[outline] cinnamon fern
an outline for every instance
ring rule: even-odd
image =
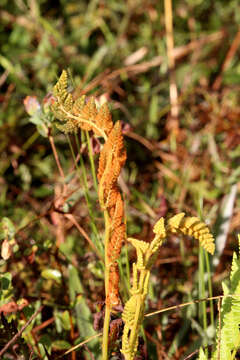
[[[93,131],[94,135],[104,138],[104,143],[100,153],[97,177],[99,182],[98,191],[99,203],[104,214],[105,226],[105,236],[104,240],[105,254],[105,316],[103,334],[102,359],[107,360],[109,354],[108,343],[110,315],[113,307],[120,303],[119,290],[119,277],[118,262],[123,242],[126,238],[126,232],[124,218],[124,203],[118,185],[118,178],[126,160],[126,154],[120,121],[114,124],[107,104],[98,107],[95,98],[82,96],[74,100],[68,91],[67,74],[64,70],[53,90],[54,98],[52,109],[58,121],[56,125],[62,131],[66,133],[75,133],[80,129],[86,131]],[[136,354],[138,346],[138,333],[144,317],[145,301],[147,295],[151,268],[157,256],[159,248],[170,233],[178,233],[191,236],[198,240],[201,246],[210,253],[214,253],[214,240],[207,226],[196,217],[185,217],[185,213],[180,213],[166,222],[161,218],[155,225],[153,229],[155,236],[151,243],[146,242],[132,238],[127,239],[136,248],[137,260],[133,265],[133,278],[130,298],[125,305],[122,317],[125,324],[122,340],[122,352],[127,360],[133,360]]]

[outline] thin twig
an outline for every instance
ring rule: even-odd
[[[99,333],[90,337],[79,344],[76,345],[68,350],[62,355],[57,358],[57,359],[61,358],[66,355],[70,353],[75,350],[76,350],[89,342],[96,338],[101,336],[102,335],[102,331],[101,333]]]
[[[9,71],[7,70],[6,69],[0,77],[0,87],[2,87],[2,86],[5,82],[9,74]]]
[[[65,178],[63,170],[60,163],[58,155],[56,149],[54,141],[53,136],[49,134],[49,136],[48,136],[53,152],[54,156],[58,169],[59,173],[63,179]]]
[[[149,151],[153,152],[155,148],[155,146],[150,141],[138,134],[132,131],[128,131],[125,135],[137,141],[147,148]]]
[[[0,358],[6,352],[9,347],[15,343],[17,339],[21,336],[24,331],[30,324],[37,315],[42,311],[43,307],[42,305],[30,318],[23,327],[19,330],[17,334],[15,334],[13,338],[8,342],[0,352]]]
[[[71,312],[70,315],[70,336],[72,343],[74,340],[74,326]],[[74,350],[71,355],[72,359],[72,360],[76,360],[76,353]]]
[[[233,294],[230,294],[226,295],[220,295],[206,298],[195,300],[177,305],[168,307],[163,309],[158,310],[144,315],[145,317],[149,317],[161,313],[172,310],[177,309],[179,309],[189,305],[201,303],[201,302],[206,301],[221,299],[227,297],[240,297],[240,294],[236,294],[232,295]]]
[[[51,318],[45,321],[31,330],[33,331],[31,332],[36,333],[41,330],[45,328],[51,324],[56,320],[54,319],[56,318],[52,317]]]
[[[221,299],[222,301],[221,297],[218,301],[218,313],[219,317],[218,315],[219,325],[219,331],[218,329],[219,336],[217,340],[217,360],[220,360],[220,351],[221,335]]]

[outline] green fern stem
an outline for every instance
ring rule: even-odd
[[[205,250],[205,258],[206,266],[208,277],[208,290],[210,299],[212,297],[213,297],[212,283],[211,278],[211,271],[210,267],[209,256],[207,252]],[[214,311],[213,300],[210,300],[210,317],[211,325],[214,329],[215,324],[214,323]]]
[[[98,188],[96,172],[95,166],[94,162],[93,151],[90,141],[89,133],[86,130],[85,134],[86,133],[87,142],[89,154],[90,163],[91,169],[93,180],[93,182],[96,192],[98,192]]]
[[[145,301],[148,290],[150,271],[144,267],[138,268],[135,274],[131,291],[132,295],[129,301],[133,301],[134,305],[134,316],[133,321],[125,319],[126,325],[124,328],[123,339],[125,339],[124,344],[123,342],[122,352],[127,360],[133,360],[137,350],[139,329],[142,323],[145,306]],[[139,271],[139,276],[137,275]]]
[[[139,294],[135,295],[137,300],[136,305],[136,310],[135,314],[134,323],[132,327],[130,336],[129,340],[131,349],[132,347],[133,349],[137,341],[139,329],[140,324],[141,326],[142,319],[141,319],[143,315],[145,307],[145,301],[148,290],[150,271],[145,269],[141,269],[140,272],[139,283],[137,292],[139,292]]]
[[[237,339],[234,344],[234,349],[231,356],[231,360],[234,360],[237,352],[240,346],[240,331],[237,338]]]
[[[139,319],[141,315],[141,312],[143,312],[144,302],[145,298],[141,295],[143,294],[134,295],[136,296],[136,309],[135,313],[134,322],[133,326],[132,326],[129,340],[130,346],[132,349],[134,348],[138,337]]]
[[[203,250],[200,244],[199,246],[199,296],[200,298],[204,298],[206,297],[205,284],[204,277],[205,273],[204,264],[204,255]],[[205,332],[206,334],[207,326],[207,317],[206,304],[207,303],[203,302],[200,304],[199,313],[199,319],[201,323],[202,321],[202,325]],[[206,341],[204,338],[204,346],[207,346]]]
[[[104,173],[99,184],[99,199],[100,205],[104,213],[105,229],[104,247],[105,251],[105,270],[104,274],[105,290],[105,312],[103,332],[102,353],[102,360],[108,360],[108,338],[109,328],[111,309],[108,299],[109,293],[109,284],[110,270],[110,266],[108,254],[108,249],[110,238],[110,234],[111,228],[109,215],[105,205],[104,198],[104,184],[103,186],[104,178]],[[111,161],[111,155],[104,172],[105,174],[108,169]]]

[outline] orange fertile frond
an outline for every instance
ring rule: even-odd
[[[115,207],[113,207],[110,209],[111,223],[111,227],[114,228],[118,227],[122,222],[122,220],[124,212],[124,208],[122,199],[120,194],[119,192],[116,200]]]
[[[107,103],[104,103],[100,108],[96,117],[95,120],[96,125],[101,129],[107,134],[107,136],[109,135],[113,127],[112,117],[108,107]],[[97,134],[97,131],[96,133],[97,135],[101,135],[102,134]]]
[[[91,96],[87,101],[84,95],[74,101],[71,94],[67,92],[67,74],[64,70],[54,88],[54,93],[55,101],[52,107],[57,119],[64,123],[56,124],[63,132],[76,132],[80,129],[88,131],[92,130],[98,136],[102,136],[105,142],[100,154],[98,172],[97,176],[99,183],[99,199],[102,210],[105,212],[106,228],[105,246],[106,256],[106,273],[110,268],[110,273],[105,278],[108,283],[105,289],[110,288],[106,292],[106,304],[110,307],[119,303],[118,285],[119,281],[118,265],[117,263],[121,250],[122,244],[125,238],[124,209],[123,203],[117,183],[121,170],[126,160],[126,153],[123,140],[121,125],[120,121],[116,122],[113,126],[112,117],[107,104],[103,104],[100,108],[97,108],[95,98]]]
[[[83,106],[78,115],[79,119],[78,127],[79,126],[82,130],[91,131],[89,130],[94,130],[94,128],[93,126],[95,118],[97,114],[97,110],[95,102],[95,100],[92,96],[84,106]],[[84,122],[85,119],[86,121],[87,119],[88,123]],[[82,122],[81,120],[82,118]]]
[[[111,238],[108,249],[108,256],[109,260],[113,263],[118,259],[121,251],[122,244],[125,239],[126,235],[125,234],[125,224],[122,223],[121,225],[116,228],[112,231]]]
[[[121,125],[118,121],[114,126],[109,135],[105,144],[104,145],[99,158],[98,179],[100,183],[101,192],[104,196],[104,200],[105,206],[111,190],[116,184],[118,178],[120,174],[121,168],[123,166],[126,159],[126,152],[124,148],[123,137],[121,131]]]
[[[120,121],[117,121],[114,126],[114,127],[110,133],[109,136],[107,143],[107,147],[109,151],[111,149],[114,155],[114,156],[118,161],[121,167],[123,166],[126,160],[126,150],[125,150],[123,138],[121,125]]]
[[[114,207],[117,201],[119,194],[119,189],[117,185],[115,183],[114,185],[111,189],[107,195],[106,200],[106,204],[105,202],[106,207],[110,209],[110,208]]]
[[[75,100],[73,107],[73,114],[76,116],[78,116],[82,111],[85,105],[86,95],[83,95],[81,96]]]
[[[109,292],[106,301],[107,305],[114,306],[115,306],[119,304],[119,272],[117,263],[111,265],[110,269],[109,278]]]
[[[99,182],[102,177],[107,164],[107,156],[106,149],[105,145],[104,145],[100,153],[98,165],[98,169],[97,176]]]
[[[108,170],[107,168],[104,174],[104,192],[106,196],[106,200],[107,199],[107,195],[111,190],[117,182],[117,180],[119,176],[121,171],[121,167],[117,159],[113,157],[111,165]]]

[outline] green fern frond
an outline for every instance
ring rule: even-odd
[[[145,297],[141,293],[132,295],[125,305],[122,318],[125,323],[124,331],[122,339],[122,349],[121,351],[124,355],[126,360],[133,360],[137,351],[138,343],[138,333],[139,327],[143,321],[145,304]]]
[[[214,239],[208,228],[206,224],[202,222],[196,217],[185,217],[185,213],[180,213],[173,217],[168,221],[167,228],[168,231],[174,233],[180,232],[184,234],[184,235],[188,235],[193,237],[197,240],[199,240],[201,246],[207,251],[212,254],[214,253],[215,247],[214,243]]]
[[[202,348],[200,348],[198,360],[208,360],[207,357],[204,352]]]
[[[135,318],[136,308],[139,302],[140,304],[141,300],[141,294],[137,294],[130,297],[130,298],[127,302],[124,308],[124,310],[122,314],[122,318],[125,323],[131,329],[133,326],[135,322]],[[144,316],[143,311],[144,310],[142,306],[141,308],[140,315],[138,319],[137,318],[137,323],[138,325],[142,323],[143,317]]]
[[[234,253],[232,263],[230,279],[230,283],[229,287],[224,281],[222,285],[223,291],[225,296],[222,303],[221,312],[221,323],[217,330],[217,346],[212,358],[215,360],[219,359],[218,358],[226,360],[235,359],[236,352],[240,347],[240,260],[236,253]]]
[[[64,104],[65,100],[68,96],[69,95],[67,91],[67,79],[68,81],[67,73],[64,69],[58,81],[54,87],[53,90],[53,94],[57,99],[60,102]]]
[[[147,251],[149,247],[149,243],[148,243],[144,241],[133,238],[129,238],[127,239],[136,249],[137,251],[138,249],[142,251],[142,252],[146,252]]]
[[[67,73],[64,69],[58,81],[54,87],[53,90],[53,94],[55,98],[55,102],[52,105],[52,109],[57,119],[61,121],[65,121],[69,118],[67,114],[72,111],[73,104],[73,100],[72,96],[67,90]]]
[[[154,233],[158,235],[162,238],[165,238],[166,236],[166,230],[164,224],[164,219],[165,218],[161,217],[154,226],[153,231]]]
[[[185,215],[185,213],[179,213],[168,220],[167,225],[168,225],[167,229],[174,233],[175,231],[176,233],[179,228],[180,224]]]
[[[143,318],[143,314],[145,306],[145,301],[148,291],[150,272],[151,268],[155,261],[158,254],[158,250],[162,243],[169,233],[175,233],[180,232],[187,235],[191,235],[195,238],[199,240],[201,245],[212,254],[214,250],[214,245],[213,238],[207,226],[196,217],[185,217],[185,213],[181,213],[169,219],[165,227],[164,218],[160,218],[153,228],[155,236],[151,243],[131,238],[128,239],[136,249],[137,253],[137,262],[133,264],[133,284],[130,293],[132,295],[125,306],[122,317],[125,323],[123,335],[122,348],[122,352],[127,360],[133,360],[137,351],[137,340],[139,328]]]
[[[159,248],[162,244],[163,240],[165,239],[167,235],[163,217],[161,217],[157,222],[154,227],[152,231],[156,234],[150,245],[150,250],[151,254],[149,255],[152,255],[157,252]]]

